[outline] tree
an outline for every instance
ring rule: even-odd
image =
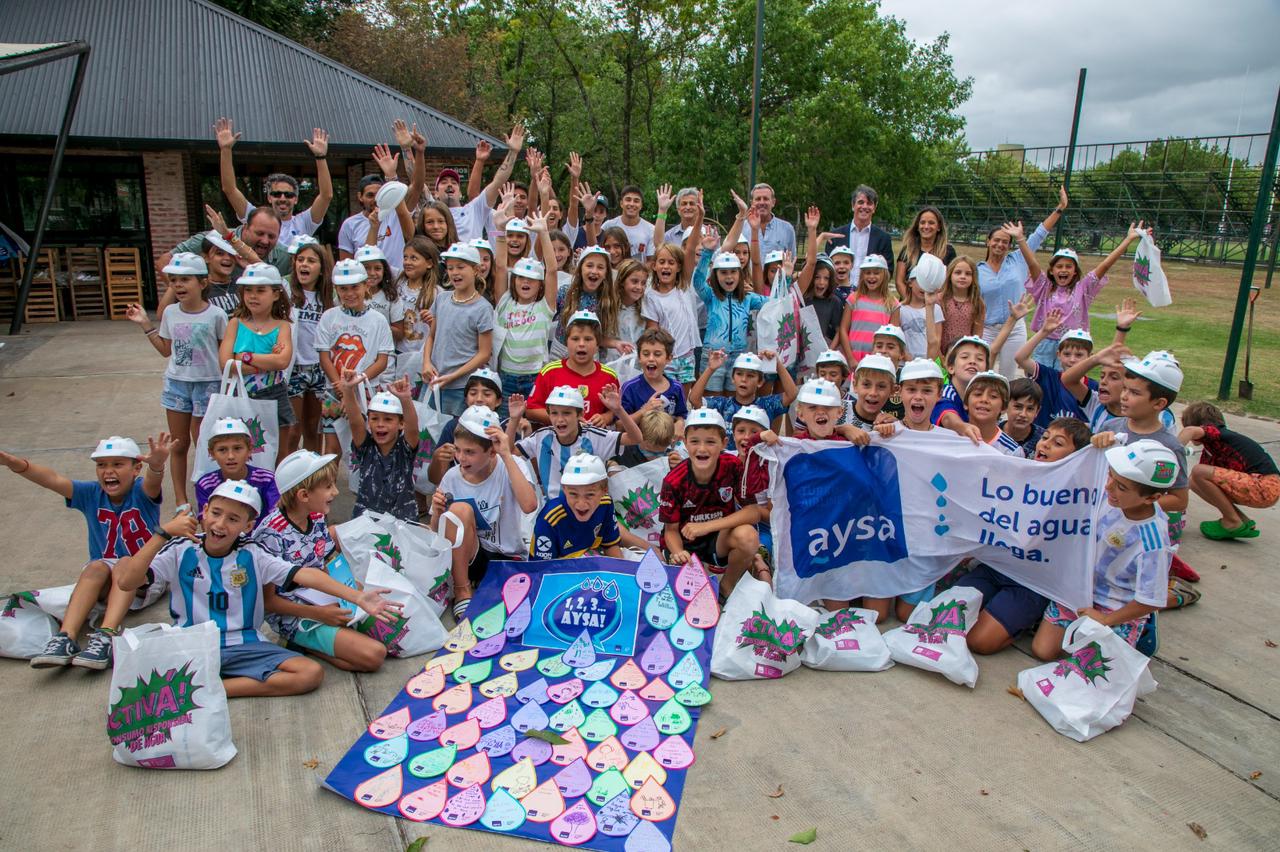
[[[220,6],[285,36],[299,41],[322,40],[329,36],[331,24],[343,13],[355,7],[358,0],[213,0]]]

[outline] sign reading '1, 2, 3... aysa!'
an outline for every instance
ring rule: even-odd
[[[640,563],[597,557],[535,562],[492,562],[467,611],[442,648],[375,719],[324,781],[326,787],[364,807],[410,820],[517,835],[551,843],[616,852],[670,851],[679,803],[694,756],[694,731],[701,707],[709,702],[710,656],[719,615],[717,585],[696,561],[679,568],[663,565],[652,550]]]

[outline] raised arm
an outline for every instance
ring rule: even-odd
[[[665,241],[665,227],[667,214],[674,199],[671,184],[664,184],[659,186],[656,192],[657,212],[654,223],[651,241],[655,254]],[[688,267],[683,267],[681,271],[686,271]]]
[[[486,435],[492,443],[500,459],[505,466],[520,510],[525,513],[534,512],[537,508],[537,492],[525,476],[513,455],[510,442],[501,427],[494,425],[486,429]]]
[[[1059,191],[1059,203],[1043,222],[1042,227],[1047,231],[1052,231],[1058,222],[1063,212],[1067,209],[1069,202],[1069,198],[1064,186],[1060,186]],[[1032,248],[1039,248],[1038,244]]]
[[[537,238],[544,264],[544,298],[553,314],[556,308],[558,293],[558,278],[554,250],[546,215],[531,216],[529,223],[530,230],[537,234]]]
[[[699,188],[697,209],[695,211],[690,240],[686,240],[683,249],[683,257],[682,272],[686,282],[692,280],[695,261],[701,240],[695,237],[701,233],[705,217],[705,210],[702,190]]]
[[[413,169],[410,178],[409,189],[403,202],[406,208],[402,223],[403,232],[407,238],[412,234],[413,229],[410,211],[416,209],[425,192],[426,167],[425,156],[425,150],[428,144],[427,139],[414,124],[410,132],[411,148],[413,155]],[[404,218],[409,218],[409,226],[404,228]]]
[[[581,178],[582,162],[580,155],[576,152],[571,151],[569,162],[566,166],[570,176],[570,182],[568,198],[570,203],[565,214],[565,221],[576,228],[579,221],[577,208],[579,195],[578,189]]]
[[[1027,267],[1028,273],[1027,279],[1028,283],[1034,281],[1040,277],[1042,271],[1035,253],[1026,238],[1023,223],[1019,222],[1006,222],[1002,227],[1016,244],[1021,255]]]
[[[317,178],[317,195],[310,208],[309,214],[313,223],[322,223],[334,195],[334,191],[331,174],[327,161],[328,141],[327,131],[314,127],[311,140],[303,142],[312,154],[316,164]]]
[[[988,363],[993,365],[997,358],[1018,320],[1025,316],[1034,305],[1034,301],[1030,296],[1026,296],[1018,303],[1009,302],[1009,315],[994,340],[992,341]]]
[[[357,447],[364,443],[367,433],[365,416],[360,404],[361,385],[364,380],[363,374],[358,373],[351,369],[344,369],[341,384],[343,410],[351,429],[352,446]],[[342,452],[347,452],[350,448],[341,448]]]
[[[784,405],[789,407],[795,399],[798,393],[798,388],[789,370],[779,364],[777,369],[778,381],[780,388],[782,401]]]
[[[805,222],[807,231],[806,238],[806,261],[804,269],[800,273],[797,283],[802,294],[807,294],[812,282],[816,269],[817,244],[818,230],[820,223],[820,209],[811,204],[806,213]]]
[[[232,150],[235,144],[241,137],[241,133],[234,132],[232,120],[221,116],[215,123],[214,127],[216,140],[219,148],[219,167],[221,188],[238,219],[243,220],[247,217],[249,201],[239,189],[235,174]]]
[[[499,197],[499,189],[509,180],[524,144],[526,133],[523,123],[516,123],[507,139],[508,151],[493,178],[485,187],[486,201],[491,207],[495,205]]]
[[[504,186],[500,203],[493,211],[494,237],[493,277],[495,301],[508,291],[508,259],[506,229],[508,224],[514,216],[514,186],[509,183]]]
[[[145,308],[138,304],[131,304],[126,307],[126,318],[135,323],[143,330],[148,341],[159,354],[167,358],[171,353],[171,341],[159,337],[159,328],[151,324]]]
[[[687,391],[689,407],[696,408],[702,407],[707,385],[712,374],[726,363],[727,356],[724,350],[717,349],[707,353],[707,367]]]
[[[1053,309],[1047,313],[1040,329],[1033,334],[1015,353],[1015,361],[1028,377],[1035,378],[1038,373],[1038,363],[1034,361],[1033,357],[1036,347],[1062,325],[1063,316],[1059,310]],[[1027,312],[1025,300],[1015,304],[1010,301],[1009,306],[1010,317],[1014,317],[1016,312],[1016,320],[1024,317]]]
[[[66,499],[70,499],[73,495],[73,485],[72,480],[48,467],[32,462],[28,459],[19,457],[0,450],[0,464],[3,464],[16,474],[29,481],[53,492]]]
[[[526,152],[526,161],[530,175],[527,193],[527,209],[526,218],[534,212],[540,209],[540,190],[539,181],[545,158],[541,151],[531,145]]]
[[[1093,273],[1099,280],[1105,276],[1114,263],[1127,253],[1128,249],[1133,242],[1141,237],[1145,230],[1143,221],[1139,221],[1136,226],[1131,222],[1126,237],[1094,268]]]
[[[758,216],[753,219],[749,218],[749,207],[746,203],[735,191],[731,190],[731,195],[738,209],[734,222],[726,233],[724,239],[719,248],[721,252],[733,252],[739,240],[745,222],[749,222],[752,226],[753,239],[757,238],[760,230]]]
[[[942,330],[941,325],[936,319],[936,314],[942,300],[942,290],[925,295],[925,319],[927,348],[925,357],[932,360],[941,357],[941,342]],[[847,342],[847,332],[845,338]]]
[[[389,386],[388,391],[401,402],[403,413],[403,431],[404,437],[410,449],[416,452],[420,439],[420,433],[418,419],[412,389],[407,376],[401,376]]]
[[[173,538],[183,537],[195,541],[197,525],[195,516],[188,510],[179,513],[160,527],[166,535],[152,535],[136,553],[119,559],[112,569],[111,576],[118,588],[124,591],[132,591],[142,586],[146,581],[147,574],[152,562],[164,546]]]
[[[476,143],[473,164],[469,175],[466,189],[468,201],[477,197],[484,187],[483,176],[484,168],[492,152],[492,145],[486,140],[481,139]]]

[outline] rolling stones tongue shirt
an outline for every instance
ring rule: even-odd
[[[316,332],[316,346],[318,351],[328,351],[339,376],[347,369],[364,372],[379,354],[393,355],[394,346],[389,324],[381,313],[368,307],[359,314],[340,307],[328,309],[322,316]]]

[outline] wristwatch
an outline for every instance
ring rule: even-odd
[[[243,363],[247,365],[251,365],[253,360],[253,352],[245,352],[241,354],[240,358]]]
[[[172,541],[175,537],[174,535],[168,532],[162,528],[158,528],[155,534],[166,541]]]

